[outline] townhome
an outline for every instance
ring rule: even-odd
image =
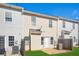
[[[30,49],[32,50],[38,50],[46,48],[54,48],[54,47],[57,43],[57,19],[59,18],[56,17],[44,15],[31,12],[25,11],[23,13],[23,17],[25,21],[25,29],[24,27],[26,35],[28,38],[30,35],[30,41],[31,39],[30,43],[25,45],[25,47],[26,45],[25,50],[28,50],[29,48],[29,44],[30,44]],[[29,40],[26,40],[26,42],[29,41]]]
[[[67,39],[72,39],[73,43],[73,46],[77,46],[78,44],[78,21],[70,20],[72,19],[68,19],[61,17],[57,17],[59,18],[58,21],[58,39],[62,39],[60,38]]]
[[[31,12],[25,10],[21,7],[11,5],[5,4],[0,4],[0,51],[5,50],[3,53],[6,52],[7,55],[10,55],[16,53],[21,50],[39,50],[47,48],[56,48],[58,43],[58,40],[61,39],[72,39],[73,41],[73,46],[76,46],[77,45],[79,41],[78,40],[78,23],[79,22],[68,19],[60,17],[52,16],[50,16],[42,14]]]
[[[77,46],[78,44],[78,23],[79,22],[75,21],[61,17],[57,17],[53,16],[52,17],[50,16],[40,14],[27,11],[24,11],[23,14],[23,18],[28,20],[25,20],[25,32],[28,38],[30,35],[30,43],[29,40],[26,40],[24,41],[26,42],[25,46],[25,50],[30,50],[28,49],[33,50],[37,50],[47,48],[56,48],[58,43],[58,39],[72,39],[73,43],[73,46]],[[27,45],[27,41],[29,42]]]
[[[15,52],[16,49],[12,47],[16,46],[18,51],[19,49],[20,51],[20,48],[21,40],[24,34],[23,33],[23,25],[22,16],[21,11],[22,13],[22,8],[20,7],[10,5],[6,4],[0,4],[0,53],[2,53],[7,52],[5,53],[9,55],[15,53],[16,51]],[[3,49],[2,50],[2,48],[3,48]],[[3,51],[4,50],[6,51]]]

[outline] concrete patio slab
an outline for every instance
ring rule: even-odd
[[[42,49],[42,51],[48,54],[56,54],[61,53],[70,52],[70,50],[60,50],[48,48],[44,49]]]
[[[1,55],[0,56],[5,56],[3,54]]]

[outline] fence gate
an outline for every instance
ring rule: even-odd
[[[60,42],[61,43],[63,47],[63,49],[73,50],[72,49],[72,39],[58,39],[58,49],[59,47]]]

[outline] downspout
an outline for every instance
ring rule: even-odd
[[[79,20],[78,22],[78,47],[79,45]]]
[[[31,40],[30,29],[29,30],[29,51],[31,51]]]
[[[31,51],[31,40],[30,29],[29,30],[29,51]],[[23,14],[24,8],[22,8],[21,13],[22,14]],[[25,22],[24,26],[26,24]],[[25,31],[25,30],[24,29],[24,31]]]
[[[23,20],[23,15],[22,17],[24,9],[23,7],[21,10],[21,16]],[[24,35],[26,31],[25,30],[25,26],[22,30],[24,33]],[[24,48],[24,52],[25,50],[25,39],[23,39],[24,41],[24,46],[23,44]],[[23,25],[24,27],[25,25],[25,21]],[[25,20],[25,19],[24,18],[24,20]],[[22,39],[21,40],[22,42]]]
[[[59,37],[58,39],[59,34],[58,30],[59,32],[59,26],[58,28],[59,22],[59,17],[57,17],[57,38],[56,47],[54,48],[58,48],[58,43]]]
[[[58,37],[59,35],[59,31],[58,33],[59,27],[58,29],[59,21],[59,17],[57,20],[57,39],[59,39]]]

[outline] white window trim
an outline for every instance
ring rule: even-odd
[[[11,11],[11,14],[12,20],[10,21],[6,21],[6,12],[10,12],[9,11],[5,11],[4,14],[4,22],[7,23],[12,23],[13,21],[13,16]]]
[[[14,46],[15,45],[15,35],[14,37],[13,35],[14,39],[14,45],[11,46],[10,45],[10,43],[9,42],[13,42],[13,41],[9,41],[9,38],[9,37],[12,35],[8,36],[8,45],[9,46],[11,47]]]
[[[32,26],[36,26],[36,16],[31,16],[31,24]],[[35,24],[33,21],[32,17],[35,17]]]
[[[53,22],[52,19],[50,19],[48,20],[49,23],[48,24],[49,25],[49,28],[52,28],[53,27]],[[51,21],[51,24],[50,24],[50,21]],[[51,26],[52,25],[52,26]]]

